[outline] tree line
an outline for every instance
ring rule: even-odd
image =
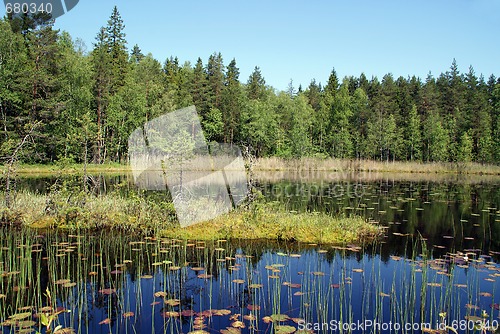
[[[430,74],[423,80],[415,76],[394,78],[391,74],[384,75],[382,79],[350,76],[339,79],[333,68],[325,85],[312,80],[308,87],[294,87],[291,80],[287,91],[278,91],[267,85],[259,67],[255,68],[245,83],[241,82],[239,69],[234,58],[226,65],[220,52],[211,54],[206,63],[200,58],[193,64],[170,57],[162,64],[150,54],[144,55],[137,45],[128,51],[123,20],[115,6],[106,26],[100,29],[91,50],[87,52],[83,44],[66,33],[54,29],[50,16],[42,14],[15,18],[6,17],[0,21],[0,107],[1,119],[0,156],[8,157],[29,132],[30,138],[19,159],[25,163],[76,162],[91,161],[95,163],[127,161],[127,138],[133,130],[161,114],[194,104],[199,113],[207,140],[246,146],[257,156],[301,157],[306,156],[370,159],[389,161],[436,161],[496,163],[500,162],[500,81],[493,74],[486,79],[476,74],[471,66],[467,73],[460,73],[455,59],[447,71],[435,77]]]

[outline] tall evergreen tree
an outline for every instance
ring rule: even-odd
[[[131,52],[130,57],[130,61],[133,63],[139,63],[144,57],[144,55],[141,50],[137,44],[135,44]]]
[[[58,138],[53,135],[53,131],[62,120],[59,116],[60,109],[57,99],[60,88],[58,79],[60,72],[60,60],[61,56],[58,44],[58,31],[53,29],[53,20],[41,22],[36,28],[27,32],[26,37],[29,62],[32,64],[30,76],[31,95],[29,102],[29,119],[33,122],[40,121],[41,125],[37,129],[33,135],[35,142],[34,158],[33,162],[38,161],[55,161],[57,158],[58,142]]]
[[[102,163],[104,158],[106,131],[105,127],[106,111],[110,95],[112,78],[112,73],[111,58],[107,41],[108,39],[107,33],[105,28],[102,28],[97,36],[91,56],[91,63],[93,68],[94,80],[95,84],[94,89],[94,93],[96,113],[96,142],[93,151],[93,159],[94,163]]]
[[[240,72],[236,64],[236,60],[234,58],[227,67],[224,82],[224,88],[222,94],[222,104],[221,108],[224,121],[224,142],[233,144],[237,138],[239,140],[239,135],[241,119],[241,112],[243,100],[243,91],[239,79]]]
[[[198,58],[195,66],[193,70],[193,79],[191,87],[191,94],[195,105],[202,118],[208,111],[207,91],[208,87],[207,78],[203,63],[201,58]]]
[[[128,55],[126,45],[127,44],[124,31],[125,26],[117,7],[114,7],[106,28],[106,42],[108,46],[111,59],[112,74],[111,89],[111,93],[115,92],[122,86],[123,86],[128,66],[127,67]]]
[[[208,90],[208,103],[211,108],[215,108],[220,109],[222,102],[222,93],[224,85],[224,68],[223,59],[220,52],[212,54],[209,58],[206,69],[207,76]]]
[[[266,88],[265,87],[265,80],[261,73],[260,68],[256,66],[254,69],[247,82],[247,94],[249,99],[262,99],[265,95]]]

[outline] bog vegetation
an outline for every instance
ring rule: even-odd
[[[199,57],[194,65],[171,56],[162,63],[149,54],[145,56],[137,45],[128,49],[123,21],[116,6],[107,24],[97,32],[94,44],[87,47],[67,33],[55,30],[51,19],[44,16],[0,19],[0,155],[10,157],[23,140],[27,139],[16,159],[26,163],[77,162],[123,162],[127,160],[127,140],[130,133],[146,121],[166,112],[194,104],[200,115],[206,136],[209,140],[247,146],[255,156],[300,157],[305,156],[371,159],[387,161],[462,162],[497,163],[500,159],[500,82],[493,74],[487,78],[476,74],[471,66],[467,73],[460,73],[454,60],[449,70],[436,76],[395,78],[390,73],[380,78],[368,78],[363,74],[339,79],[333,69],[326,85],[312,80],[308,87],[294,87],[292,80],[287,91],[279,92],[267,85],[258,66],[248,79],[240,78],[236,60],[225,61],[220,53],[212,53],[206,62]]]

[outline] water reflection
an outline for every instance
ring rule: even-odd
[[[416,237],[398,235],[399,242],[406,251],[398,255],[388,243],[360,247],[351,245],[333,246],[265,241],[203,242],[136,237],[106,232],[95,235],[69,235],[49,233],[41,237],[24,231],[1,230],[0,252],[2,283],[0,292],[7,295],[0,299],[0,316],[2,321],[22,309],[30,311],[30,319],[50,302],[42,293],[48,288],[57,299],[57,307],[72,310],[59,316],[60,323],[79,332],[102,333],[138,332],[143,333],[187,333],[201,328],[212,334],[236,325],[245,326],[244,333],[269,332],[283,325],[298,330],[301,323],[360,322],[367,321],[398,324],[427,322],[434,327],[442,320],[439,314],[445,312],[448,323],[474,317],[481,319],[485,311],[491,324],[499,317],[497,292],[500,269],[497,253],[486,254],[470,249],[461,253],[444,250],[442,256],[428,251],[429,244]],[[3,323],[0,327],[6,333],[14,330],[14,326]],[[316,333],[333,333],[338,331],[331,328],[324,328]],[[464,260],[463,254],[468,254],[468,261]]]

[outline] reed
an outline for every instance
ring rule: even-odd
[[[257,171],[325,171],[350,172],[366,172],[377,173],[382,172],[418,174],[422,173],[439,174],[470,174],[493,175],[500,175],[500,166],[494,165],[475,163],[463,163],[433,162],[425,163],[419,162],[385,161],[363,160],[353,160],[309,158],[293,159],[285,159],[274,157],[256,159],[257,160],[253,168]]]

